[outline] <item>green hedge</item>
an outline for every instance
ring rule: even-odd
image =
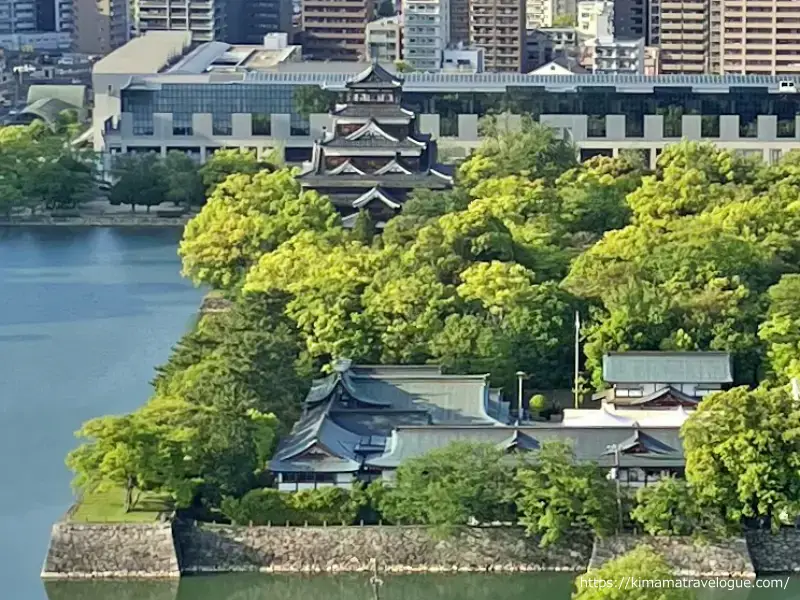
[[[252,490],[239,499],[228,497],[223,500],[221,508],[223,513],[235,523],[241,525],[265,525],[269,523],[301,525],[306,523],[313,525],[346,523],[354,524],[360,510],[368,501],[362,489],[358,487],[351,490],[333,487],[327,487],[314,490],[305,490],[297,492],[283,492],[268,488]]]

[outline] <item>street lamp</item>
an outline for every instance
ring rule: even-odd
[[[523,419],[523,381],[527,376],[526,372],[521,371],[517,371],[516,375],[518,379],[518,422],[521,422]]]
[[[622,533],[623,517],[620,482],[620,444],[611,444],[606,447],[607,452],[614,452],[614,478],[616,481],[616,496],[618,512],[618,532]]]

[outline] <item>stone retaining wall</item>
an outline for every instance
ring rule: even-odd
[[[137,524],[84,524],[61,522],[53,526],[49,548],[41,576],[46,579],[119,578],[176,578],[181,576],[171,523]]]
[[[595,541],[589,566],[589,571],[598,568],[609,560],[622,555],[640,545],[646,545],[662,555],[678,576],[689,577],[714,577],[755,578],[756,571],[750,558],[747,543],[744,538],[734,538],[717,542],[700,542],[687,537],[682,538],[623,535]]]
[[[59,226],[77,226],[110,227],[124,226],[147,227],[151,226],[160,227],[183,227],[192,216],[176,217],[160,217],[152,214],[148,215],[144,214],[138,215],[131,214],[129,215],[70,217],[56,217],[24,218],[0,219],[0,227]]]
[[[380,570],[394,572],[493,571],[584,571],[590,554],[590,544],[577,542],[542,551],[535,540],[526,536],[521,528],[511,527],[466,528],[445,539],[438,538],[424,527],[388,526],[342,527],[246,527],[201,525],[196,527],[176,527],[176,537],[182,557],[182,571],[186,573],[258,571],[267,572],[335,572],[372,570],[374,564]]]
[[[756,570],[760,574],[783,573],[795,573],[800,572],[800,531],[793,529],[783,529],[774,534],[769,531],[748,531],[746,537],[751,557]]]

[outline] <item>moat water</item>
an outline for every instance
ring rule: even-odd
[[[91,582],[42,584],[39,577],[51,526],[71,504],[70,477],[63,458],[76,443],[73,434],[87,418],[133,410],[147,399],[154,366],[164,361],[176,340],[190,326],[203,293],[180,278],[176,250],[180,232],[169,229],[53,228],[0,228],[0,600],[308,600],[375,600],[567,600],[573,584],[571,575],[485,575],[387,576],[377,590],[361,576],[314,577],[253,575],[224,575],[185,578],[180,582]],[[700,597],[739,600],[800,600],[800,580],[792,579],[787,590],[720,590]]]

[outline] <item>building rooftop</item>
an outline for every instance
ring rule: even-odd
[[[157,73],[166,67],[170,62],[183,55],[191,43],[191,32],[185,31],[152,31],[133,39],[123,46],[115,50],[103,58],[94,65],[93,74],[134,74]]]
[[[656,383],[664,385],[677,383],[718,384],[733,382],[730,354],[723,352],[620,352],[607,354],[603,358],[603,379],[609,383]]]

